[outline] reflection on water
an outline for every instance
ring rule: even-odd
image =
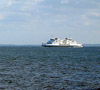
[[[100,47],[96,47],[92,48],[93,47],[79,48],[52,48],[34,47],[0,47],[0,90],[89,90],[93,89],[98,88],[100,87]]]

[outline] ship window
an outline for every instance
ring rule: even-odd
[[[47,44],[52,44],[52,42],[50,41],[48,41]]]
[[[53,44],[51,42],[47,42],[47,44]]]
[[[53,40],[55,39],[51,39],[49,40]]]

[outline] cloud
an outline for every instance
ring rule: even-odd
[[[90,24],[88,17],[86,15],[82,15],[82,17],[84,25],[89,26]]]
[[[85,21],[84,23],[87,27],[88,26],[90,25],[89,21]]]
[[[99,17],[100,15],[100,9],[98,8],[90,8],[92,9],[87,9],[85,12],[86,15],[91,16]]]
[[[59,15],[55,15],[54,18],[55,22],[58,23],[62,23],[67,21],[67,16],[63,14],[57,14]]]
[[[35,4],[36,3],[43,2],[45,0],[33,0]]]
[[[96,16],[98,16],[96,17],[100,16],[100,12],[98,12],[94,11],[90,13],[91,15]]]
[[[9,6],[7,7],[12,6],[12,1],[8,1],[7,6]]]
[[[0,0],[0,7],[2,8],[6,8],[12,6],[14,3],[14,8],[22,6],[27,4],[30,8],[30,4],[32,7],[32,5],[37,4],[44,1],[45,0]]]
[[[61,0],[61,4],[65,4],[69,3],[69,0]]]
[[[20,10],[23,11],[28,11],[29,10],[30,11],[36,9],[34,8],[39,9],[37,7],[38,3],[40,3],[44,1],[45,0],[29,0],[31,1],[27,0],[25,1],[27,2],[23,2],[25,3],[21,6]]]
[[[8,7],[11,6],[12,6],[12,2],[15,2],[15,0],[0,0],[0,8],[4,8],[3,9]]]
[[[35,22],[36,22],[40,19],[37,19],[37,15],[38,15],[42,14],[39,12],[40,14],[37,14],[38,12],[36,12],[40,10],[40,3],[39,5],[37,4],[42,2],[45,0],[3,0],[5,1],[2,0],[0,3],[0,22],[2,19],[2,24],[10,22],[9,23],[11,24],[15,22],[18,22],[16,23],[21,22],[23,23],[24,21],[25,23],[30,22],[33,20]]]
[[[82,19],[86,20],[87,18],[87,16],[86,15],[82,15]]]
[[[0,20],[3,20],[5,18],[3,14],[0,14]]]

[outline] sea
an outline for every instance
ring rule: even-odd
[[[92,47],[94,46],[89,47],[89,46],[81,48],[76,48],[56,47],[51,47],[31,46],[0,46],[0,90],[98,90],[96,89],[100,88],[100,47],[98,46]]]

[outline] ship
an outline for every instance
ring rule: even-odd
[[[84,46],[80,43],[76,42],[76,41],[71,39],[70,37],[70,39],[66,38],[62,40],[63,39],[56,38],[52,38],[46,43],[42,43],[42,46],[45,47],[82,47]]]

